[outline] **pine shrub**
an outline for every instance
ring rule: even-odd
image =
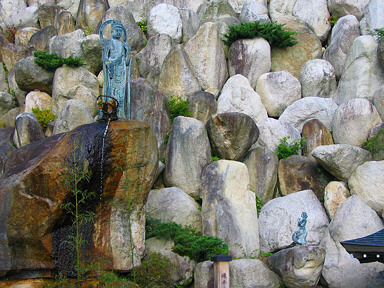
[[[35,63],[44,69],[48,71],[53,72],[58,68],[64,65],[65,64],[71,67],[78,67],[86,64],[79,58],[75,58],[71,56],[66,58],[64,58],[56,54],[57,53],[50,54],[49,55],[47,51],[38,51],[34,52],[34,59]]]

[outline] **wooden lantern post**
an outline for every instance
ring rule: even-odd
[[[229,268],[229,263],[232,259],[232,257],[227,255],[216,255],[218,256],[214,256],[210,259],[214,262],[214,288],[228,288],[230,287]]]

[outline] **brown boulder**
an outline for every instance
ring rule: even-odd
[[[311,155],[311,152],[317,147],[323,145],[330,145],[334,144],[333,140],[332,135],[323,123],[317,119],[313,119],[306,122],[303,127],[302,132],[302,136],[305,137],[306,141],[302,143],[303,149],[303,155],[311,158],[315,160]]]

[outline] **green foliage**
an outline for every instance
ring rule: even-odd
[[[333,26],[337,23],[337,22],[339,18],[339,14],[333,14],[335,15],[331,15],[328,20],[329,20],[329,21],[332,27]]]
[[[220,160],[220,158],[216,156],[211,156],[212,160],[212,162],[215,162]]]
[[[137,284],[141,287],[167,288],[172,287],[173,281],[170,272],[174,265],[169,259],[159,253],[152,253],[145,257],[148,258],[143,261],[141,265],[133,268],[131,274],[134,272],[137,280]]]
[[[146,36],[147,36],[147,20],[142,21],[136,22],[136,23],[141,29]]]
[[[257,37],[261,37],[268,41],[272,47],[284,48],[295,45],[298,41],[293,36],[296,32],[286,30],[282,27],[286,24],[268,23],[261,23],[257,21],[255,22],[247,23],[243,23],[239,25],[229,26],[228,33],[224,35],[225,37],[224,43],[229,47],[238,39],[252,39]]]
[[[375,136],[371,137],[368,141],[364,142],[364,148],[370,152],[371,152],[374,161],[375,160],[384,160],[384,129],[380,129],[376,134]]]
[[[303,137],[299,139],[295,139],[289,142],[287,141],[291,138],[288,136],[281,139],[280,138],[280,143],[277,148],[276,152],[278,156],[279,159],[285,159],[293,155],[297,155],[299,151],[300,150],[304,148],[300,145],[307,140]]]
[[[188,226],[184,227],[182,225],[172,222],[161,223],[159,220],[153,219],[147,219],[146,224],[146,238],[157,237],[173,240],[175,244],[172,251],[182,256],[187,256],[197,262],[209,260],[212,256],[220,254],[228,254],[228,245],[221,239],[207,235],[203,235],[199,232]]]
[[[58,118],[57,117],[51,113],[50,109],[44,109],[36,108],[32,108],[32,111],[35,116],[37,119],[42,129],[45,130],[47,127],[48,123],[53,121]]]
[[[174,119],[179,116],[183,116],[187,117],[193,112],[190,110],[189,103],[189,99],[185,100],[182,100],[180,96],[171,96],[171,98],[168,102],[169,109],[170,113],[170,119],[172,123]]]
[[[6,63],[2,63],[3,68],[5,72],[5,80],[8,84],[8,76],[9,72],[5,64]]]
[[[79,58],[74,58],[71,56],[67,58],[63,58],[55,53],[49,55],[47,51],[37,51],[35,52],[34,53],[34,59],[35,63],[44,69],[52,72],[54,71],[65,64],[71,67],[78,67],[86,64]]]
[[[377,37],[377,42],[379,42],[384,39],[384,28],[380,28],[382,29],[375,29],[375,31],[369,30],[369,31],[372,35]]]
[[[255,193],[256,195],[255,194],[256,198],[256,204],[258,216],[260,214],[262,206],[261,203],[261,197]]]

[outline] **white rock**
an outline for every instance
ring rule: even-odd
[[[26,95],[25,100],[25,112],[33,113],[32,112],[32,108],[39,108],[42,110],[47,109],[51,109],[52,101],[52,97],[48,94],[44,92],[36,91],[31,91]]]
[[[292,237],[293,233],[298,230],[298,223],[297,219],[301,216],[302,212],[306,212],[308,216],[306,228],[308,234],[306,239],[309,245],[318,245],[323,237],[326,229],[329,223],[328,218],[324,209],[314,193],[310,190],[295,192],[283,197],[272,199],[262,207],[259,218],[260,242],[261,252],[271,252],[288,247],[293,242]]]
[[[356,98],[340,105],[334,114],[332,125],[333,136],[335,144],[348,144],[361,147],[366,140],[369,132],[374,126],[381,123],[382,121],[376,109],[371,102],[365,99]]]
[[[360,23],[361,31],[362,29],[362,34],[370,34],[369,30],[374,31],[377,29],[381,29],[383,28],[384,18],[384,2],[380,0],[370,0],[365,7],[364,14],[364,16]]]
[[[36,6],[30,6],[17,11],[11,14],[5,21],[5,26],[10,28],[13,27],[17,28],[34,27],[39,28],[38,19],[38,7]]]
[[[328,4],[329,12],[330,10],[333,15],[338,15],[341,17],[347,15],[353,15],[357,17],[359,20],[363,16],[366,5],[368,4],[370,0],[328,0]]]
[[[257,21],[262,22],[260,23],[270,22],[270,20],[268,14],[268,9],[266,4],[264,0],[258,1],[253,0],[249,0],[244,3],[239,18],[242,23],[254,22]]]
[[[148,17],[147,32],[150,37],[155,36],[157,34],[167,34],[177,43],[181,43],[182,33],[182,22],[179,11],[175,6],[163,3],[152,8],[149,13]]]
[[[377,90],[374,94],[373,101],[373,103],[377,110],[382,120],[383,118],[384,120],[384,86],[383,86]]]
[[[350,188],[351,194],[355,194],[374,210],[381,215],[383,211],[384,207],[384,197],[383,193],[384,185],[384,160],[382,161],[370,161],[365,163],[361,165],[353,172],[348,181],[348,184]]]
[[[331,130],[332,124],[332,119],[334,114],[338,107],[338,105],[331,98],[311,97],[306,97],[295,102],[289,106],[285,110],[279,118],[279,120],[285,122],[289,123],[300,131],[301,131],[303,126],[308,120],[315,119],[319,120],[326,126],[328,130]]]
[[[267,111],[264,106],[259,95],[253,90],[247,78],[239,74],[237,74],[228,79],[223,88],[221,94],[218,99],[217,113],[232,112],[238,112],[246,114],[249,116],[257,123],[267,118]]]
[[[52,37],[49,41],[49,53],[55,53],[64,58],[71,56],[71,50],[75,43],[79,40],[85,37],[85,36],[84,32],[80,29],[77,30],[73,32],[61,35]]]
[[[24,0],[3,0],[1,1],[0,2],[0,17],[2,20],[2,22],[14,13],[27,7],[26,1]],[[4,30],[5,26],[5,23],[1,23],[0,25]]]
[[[263,103],[270,117],[279,117],[289,105],[293,104],[297,100],[301,99],[301,85],[298,79],[293,76],[287,71],[280,71],[278,72],[272,72],[261,75],[257,81],[256,88],[256,92],[260,95],[262,103]]]

